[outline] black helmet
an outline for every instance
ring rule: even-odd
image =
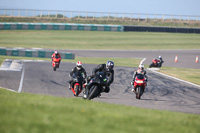
[[[106,67],[107,71],[109,71],[113,69],[114,67],[114,62],[113,61],[109,61],[106,63]]]

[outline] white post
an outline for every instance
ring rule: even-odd
[[[162,19],[163,22],[165,18],[165,17],[164,13],[162,16],[163,16]]]
[[[140,20],[140,14],[138,14],[138,23]]]
[[[35,9],[33,12],[33,17],[35,17]]]
[[[26,18],[28,15],[28,10],[26,10]]]
[[[20,17],[21,11],[20,9],[19,12],[18,17]]]
[[[65,15],[66,14],[64,10],[63,15],[63,19]]]
[[[41,12],[40,17],[42,17],[42,9]]]
[[[5,8],[4,15],[5,17],[7,13],[7,10]]]

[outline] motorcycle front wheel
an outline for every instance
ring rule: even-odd
[[[78,96],[80,88],[80,85],[76,85],[75,88],[75,92],[76,92],[75,96]]]
[[[136,88],[136,99],[140,99],[141,97],[141,87],[140,86]]]
[[[95,85],[91,87],[89,92],[88,97],[87,99],[91,100],[92,99],[98,95],[100,93],[97,85]]]

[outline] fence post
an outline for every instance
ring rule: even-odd
[[[7,13],[7,10],[5,8],[4,15],[5,17]]]
[[[35,10],[33,10],[33,17],[35,17]]]
[[[40,17],[42,17],[42,11],[41,9]]]
[[[133,14],[131,14],[130,17],[130,22],[132,20],[133,16]]]
[[[13,16],[13,10],[11,10],[11,16]]]
[[[162,21],[164,21],[165,17],[164,13],[162,16]]]
[[[72,12],[71,10],[71,15],[70,19],[72,19]]]
[[[140,14],[138,14],[138,23],[140,20]]]

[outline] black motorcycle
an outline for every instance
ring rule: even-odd
[[[84,78],[83,77],[81,73],[79,72],[75,72],[77,73],[73,73],[72,80],[73,83],[72,84],[71,89],[74,94],[74,96],[78,96],[81,92],[83,89]]]
[[[86,89],[85,94],[83,96],[84,99],[88,99],[90,100],[100,95],[101,92],[104,91],[105,87],[106,88],[107,83],[107,79],[106,72],[97,72],[94,78],[92,78],[89,82],[87,88],[89,89]]]

